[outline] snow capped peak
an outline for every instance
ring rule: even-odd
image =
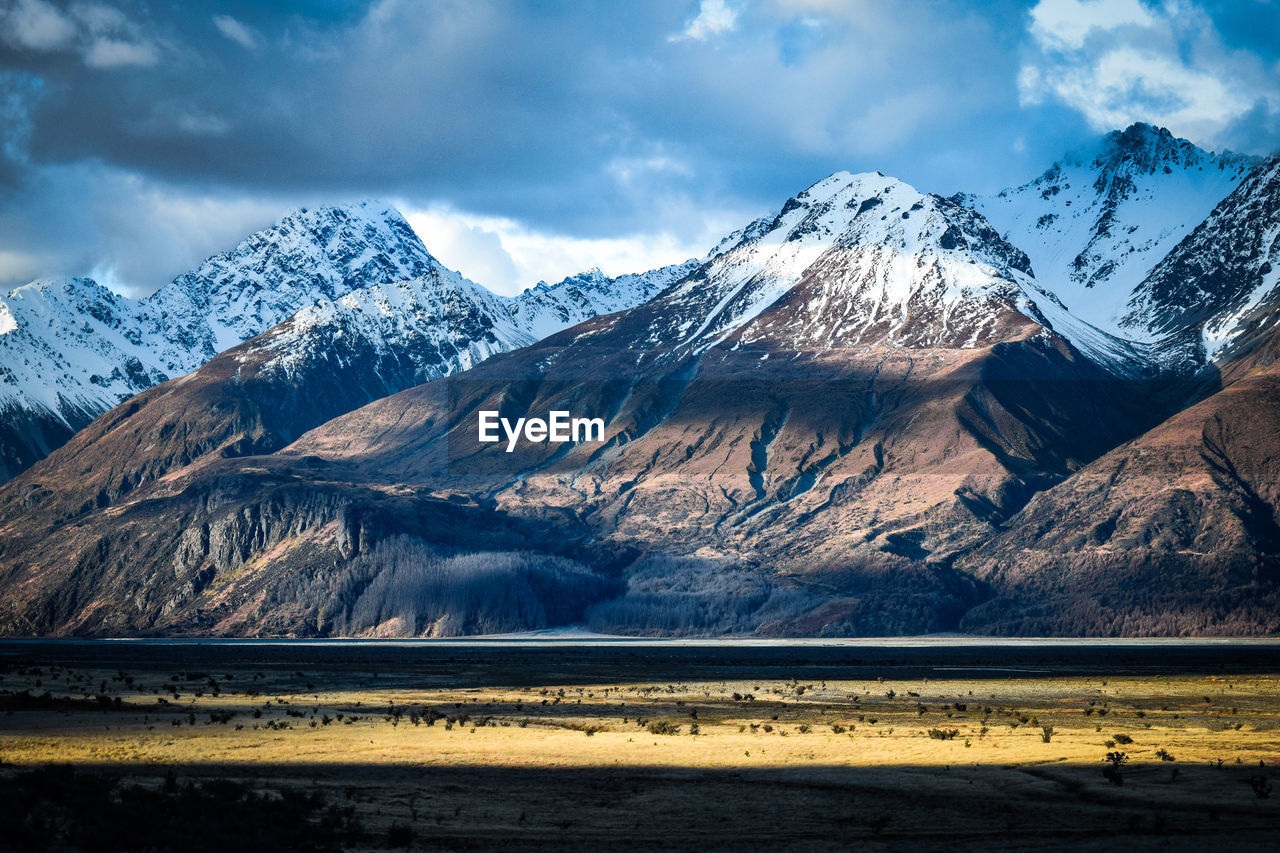
[[[175,373],[186,372],[216,354],[272,327],[318,299],[335,299],[353,289],[373,283],[413,279],[441,268],[395,207],[368,200],[351,205],[301,208],[283,217],[276,225],[250,235],[232,250],[213,256],[142,302],[155,328],[171,343],[165,361]]]
[[[1023,253],[1007,244],[981,216],[949,199],[933,194],[924,194],[903,181],[878,172],[856,174],[837,172],[786,202],[766,230],[745,239],[742,243],[764,240],[766,234],[785,232],[784,241],[847,248],[865,245],[883,245],[908,254],[924,251],[979,254],[992,263],[1030,272],[1030,263]]]
[[[59,277],[39,279],[9,291],[1,304],[0,315],[7,316],[8,320],[0,319],[0,330],[7,326],[8,333],[23,330],[37,337],[42,336],[45,330],[62,325],[75,324],[85,331],[89,326],[99,324],[113,330],[132,321],[135,302],[119,295],[89,277]]]
[[[1103,136],[1091,165],[1105,175],[1126,174],[1153,174],[1159,171],[1207,167],[1220,169],[1256,165],[1257,159],[1225,150],[1220,153],[1206,151],[1187,140],[1174,136],[1168,129],[1138,122],[1121,131],[1113,131]]]
[[[1039,286],[1056,296],[1074,316],[1110,334],[1146,344],[1152,337],[1125,319],[1130,299],[1152,268],[1201,222],[1252,168],[1256,160],[1231,153],[1213,154],[1171,134],[1168,130],[1140,123],[1101,137],[1093,146],[1065,157],[1035,180],[992,196],[958,196],[953,199],[982,213],[1007,240],[1029,255]]]
[[[1030,286],[1030,264],[1025,254],[1006,243],[981,215],[941,196],[923,194],[907,183],[880,173],[836,172],[787,201],[774,217],[757,220],[723,242],[708,262],[653,303],[658,316],[645,343],[655,349],[677,342],[672,358],[682,351],[702,352],[732,338],[738,346],[770,337],[779,345],[812,348],[868,344],[888,340],[907,345],[982,346],[1020,309],[1023,283]],[[770,307],[785,304],[786,322]],[[681,318],[675,330],[669,328],[672,316]],[[1046,322],[1039,313],[1033,321]]]

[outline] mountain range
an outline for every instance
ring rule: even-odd
[[[1141,123],[1065,157],[1033,181],[992,196],[930,194],[878,173],[830,175],[723,240],[702,260],[612,280],[597,271],[500,298],[439,265],[396,212],[373,205],[300,211],[137,303],[83,280],[32,283],[0,305],[6,461],[15,477],[0,490],[0,630],[13,634],[444,635],[529,629],[576,622],[607,632],[657,634],[867,635],[957,630],[1007,634],[1259,633],[1280,630],[1280,495],[1273,451],[1280,446],[1275,319],[1280,307],[1280,161],[1209,152]],[[513,421],[561,409],[604,420],[602,441],[520,443],[513,449],[477,441],[477,413],[493,409]]]
[[[307,358],[353,359],[362,347],[377,360],[369,394],[383,394],[470,366],[493,353],[522,346],[603,311],[614,311],[639,303],[686,271],[692,262],[611,280],[596,270],[550,285],[542,283],[513,299],[496,296],[438,263],[396,209],[368,201],[349,206],[300,209],[139,301],[120,296],[88,278],[40,280],[8,292],[0,302],[0,478],[7,479],[47,455],[99,415],[140,392],[195,370],[216,356],[290,320],[289,335],[276,328],[276,353],[254,355],[255,366],[289,372]]]

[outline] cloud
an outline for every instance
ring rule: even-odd
[[[128,296],[144,296],[212,254],[233,247],[248,234],[272,223],[295,204],[285,200],[256,198],[239,192],[187,190],[96,163],[47,167],[29,176],[21,185],[0,193],[0,288],[6,289],[40,277],[66,275],[102,276],[102,283]],[[296,205],[316,203],[313,199],[298,199]]]
[[[543,280],[553,283],[596,266],[609,276],[652,269],[704,255],[716,241],[709,232],[693,236],[668,233],[648,233],[621,235],[611,238],[581,238],[536,229],[510,219],[476,215],[438,204],[426,209],[404,208],[407,219],[432,253],[447,266],[495,292],[513,296]]]
[[[646,3],[545,4],[529,0],[479,0],[239,3],[192,15],[188,5],[121,0],[0,0],[0,252],[11,253],[0,276],[112,269],[122,288],[149,289],[293,207],[369,197],[401,199],[408,210],[439,213],[428,246],[481,283],[506,291],[599,265],[614,273],[681,260],[835,170],[884,171],[928,191],[991,191],[1029,179],[1062,153],[1135,118],[1160,121],[1195,139],[1214,137],[1246,150],[1274,147],[1278,49],[1259,33],[1274,27],[1276,5],[1205,0],[1206,8],[1125,2],[930,2],[859,0],[656,0]],[[164,219],[179,202],[194,216],[209,216],[205,236],[191,218],[169,231]]]
[[[93,69],[114,69],[128,67],[145,67],[155,65],[159,59],[158,46],[151,40],[142,36],[140,27],[115,7],[97,3],[83,2],[74,3],[64,11],[43,0],[16,0],[6,8],[0,8],[0,20],[3,24],[4,40],[21,50],[47,54],[74,53],[80,56],[86,67]]]
[[[1041,0],[1031,11],[1031,34],[1043,45],[1059,49],[1080,49],[1089,35],[1097,31],[1111,31],[1125,26],[1152,27],[1155,22],[1151,14],[1136,0]]]
[[[1146,7],[1133,0],[1042,0],[1031,10],[1029,30],[1034,50],[1020,70],[1018,80],[1020,103],[1028,108],[1055,101],[1078,111],[1096,131],[1107,131],[1139,121],[1165,126],[1204,145],[1240,143],[1245,132],[1240,120],[1253,116],[1255,124],[1280,109],[1280,82],[1258,55],[1228,48],[1205,9],[1184,0],[1170,0],[1159,6]]]
[[[2,12],[4,39],[15,46],[37,51],[52,51],[62,49],[70,45],[76,37],[77,30],[73,21],[56,8],[42,0],[18,0]]]
[[[211,20],[219,32],[225,37],[247,49],[253,50],[257,49],[259,42],[259,37],[254,30],[238,20],[228,15],[214,15]]]
[[[692,18],[681,32],[669,37],[670,41],[692,40],[702,42],[706,41],[712,37],[733,31],[736,27],[738,13],[723,0],[701,0],[698,14]]]
[[[134,66],[150,66],[156,64],[159,57],[154,46],[144,42],[133,42],[109,38],[99,38],[91,42],[82,56],[87,67],[101,69],[107,69]]]

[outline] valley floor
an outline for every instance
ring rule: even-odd
[[[1083,649],[859,649],[684,647],[618,645],[606,648],[436,644],[397,647],[15,643],[1,643],[0,656],[0,847],[7,849],[270,849],[739,850],[746,849],[983,850],[1274,849],[1280,797],[1270,792],[1280,767],[1280,658],[1275,647],[1111,649],[1102,657]]]

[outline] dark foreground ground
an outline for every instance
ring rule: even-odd
[[[268,643],[9,641],[0,645],[0,846],[15,850],[795,850],[1280,850],[1280,710],[1280,643],[967,644],[960,642],[849,645],[593,642]]]

